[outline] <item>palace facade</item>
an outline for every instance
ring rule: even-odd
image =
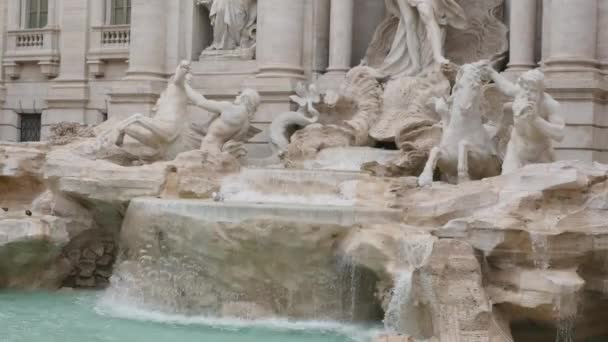
[[[179,61],[192,60],[192,86],[210,98],[230,100],[245,86],[259,90],[263,101],[253,123],[261,128],[268,126],[274,116],[292,108],[289,98],[299,81],[317,80],[326,86],[339,83],[349,69],[359,64],[364,57],[375,30],[386,14],[383,0],[257,0],[255,23],[248,35],[255,38],[250,53],[221,54],[208,48],[214,43],[214,17],[208,1],[194,0],[0,0],[0,128],[0,141],[44,140],[49,134],[50,126],[63,121],[97,124],[109,118],[123,118],[134,113],[149,114]],[[608,162],[608,0],[511,0],[506,3],[502,15],[510,29],[507,74],[512,75],[541,66],[545,72],[550,93],[562,104],[562,115],[568,120],[567,137],[558,147],[559,158]],[[268,155],[267,132],[254,137],[249,146],[256,155]],[[206,114],[193,107],[190,114],[196,119],[205,120]]]

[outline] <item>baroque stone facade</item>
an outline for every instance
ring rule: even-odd
[[[256,1],[140,0],[124,1],[124,13],[112,1],[92,0],[48,0],[46,8],[33,20],[29,16],[32,0],[0,0],[0,64],[0,141],[19,141],[25,139],[24,130],[36,130],[38,117],[42,139],[48,139],[52,125],[65,121],[91,125],[100,123],[107,118],[124,119],[136,113],[149,115],[180,60],[191,60],[192,87],[213,100],[231,99],[245,88],[253,88],[261,94],[262,101],[251,123],[263,131],[249,141],[248,147],[254,156],[270,155],[268,126],[274,117],[294,109],[290,98],[301,81],[317,81],[322,92],[343,81],[347,71],[369,57],[368,49],[377,36],[377,30],[385,21],[390,28],[391,18],[385,15],[395,1],[365,0],[260,0]],[[600,0],[506,0],[505,11],[492,7],[492,1],[486,2],[493,14],[501,17],[510,29],[509,56],[505,76],[514,80],[524,71],[541,66],[545,72],[547,92],[561,104],[560,113],[567,121],[565,137],[556,147],[557,158],[608,161],[608,2]],[[446,57],[460,64],[468,56],[450,55],[451,45],[459,39],[449,25],[440,25],[446,28]],[[191,105],[188,112],[194,122],[208,121],[207,112]],[[468,15],[476,11],[469,8],[474,1],[457,1]],[[484,23],[473,21],[473,28]]]

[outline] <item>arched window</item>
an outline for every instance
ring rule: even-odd
[[[131,10],[131,0],[111,0],[111,7],[110,11],[111,15],[111,25],[125,25],[130,24]]]
[[[48,17],[48,0],[27,0],[27,6],[26,10],[27,18],[27,24],[26,28],[30,29],[43,28],[47,25]]]

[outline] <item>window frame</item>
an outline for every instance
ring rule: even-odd
[[[41,113],[19,113],[19,142],[37,142],[41,141],[42,121],[42,117]],[[23,131],[27,128],[23,125],[29,121],[30,125],[34,121],[37,131],[33,133],[27,131]],[[32,136],[35,137],[32,139],[24,138]],[[28,118],[29,120],[23,120]]]
[[[24,11],[24,15],[23,26],[24,29],[42,29],[48,27],[49,11],[49,1],[53,0],[25,0],[25,6],[22,7]],[[33,10],[33,6],[37,7]]]
[[[112,26],[129,25],[131,24],[131,12],[132,0],[106,0],[106,11],[107,15],[106,20],[106,25]],[[121,9],[120,18],[117,14],[117,9]],[[116,6],[118,4],[122,5],[120,7]]]

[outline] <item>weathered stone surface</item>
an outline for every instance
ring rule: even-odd
[[[500,326],[506,326],[502,322],[509,322],[519,330],[522,322],[535,322],[554,329],[563,329],[562,322],[568,320],[587,329],[577,329],[574,337],[583,339],[587,336],[601,336],[606,333],[597,326],[591,329],[593,318],[585,302],[594,301],[593,310],[607,306],[602,296],[605,290],[602,279],[607,271],[603,266],[606,253],[603,243],[608,227],[605,199],[608,193],[608,174],[606,166],[565,161],[549,164],[529,165],[513,174],[455,186],[437,182],[430,188],[415,188],[405,185],[402,190],[394,189],[393,206],[404,209],[405,221],[420,228],[425,227],[442,241],[460,241],[476,251],[479,259],[473,263],[481,265],[478,276],[483,278],[483,286],[477,286],[478,291],[492,303],[494,310],[486,310]],[[456,260],[456,251],[446,245],[449,254]],[[373,239],[362,237],[360,241],[371,244]],[[422,267],[419,272],[422,277],[429,269]],[[475,286],[469,284],[462,296]],[[461,275],[451,280],[474,277]],[[522,331],[514,330],[512,334],[520,336]],[[442,308],[440,312],[450,312],[450,308]],[[509,329],[504,327],[500,330],[507,334]],[[551,328],[544,332],[551,335]],[[573,330],[565,333],[575,334]]]
[[[298,318],[371,320],[378,318],[378,306],[373,296],[376,277],[368,271],[359,270],[353,275],[358,284],[354,294],[350,284],[352,269],[336,255],[339,242],[349,230],[358,228],[357,222],[381,221],[387,214],[380,211],[315,207],[309,208],[281,205],[242,205],[216,204],[199,201],[139,199],[132,202],[127,213],[121,235],[122,247],[129,251],[126,260],[119,265],[108,295],[130,299],[154,308],[178,312],[220,314],[229,307],[239,306],[245,302],[268,311],[273,314]],[[351,295],[355,297],[356,307],[352,307]]]
[[[64,220],[51,216],[33,216],[29,217],[22,214],[0,212],[0,288],[54,288],[60,285],[61,279],[70,272],[65,263],[56,262],[61,250],[69,241],[69,234]]]

